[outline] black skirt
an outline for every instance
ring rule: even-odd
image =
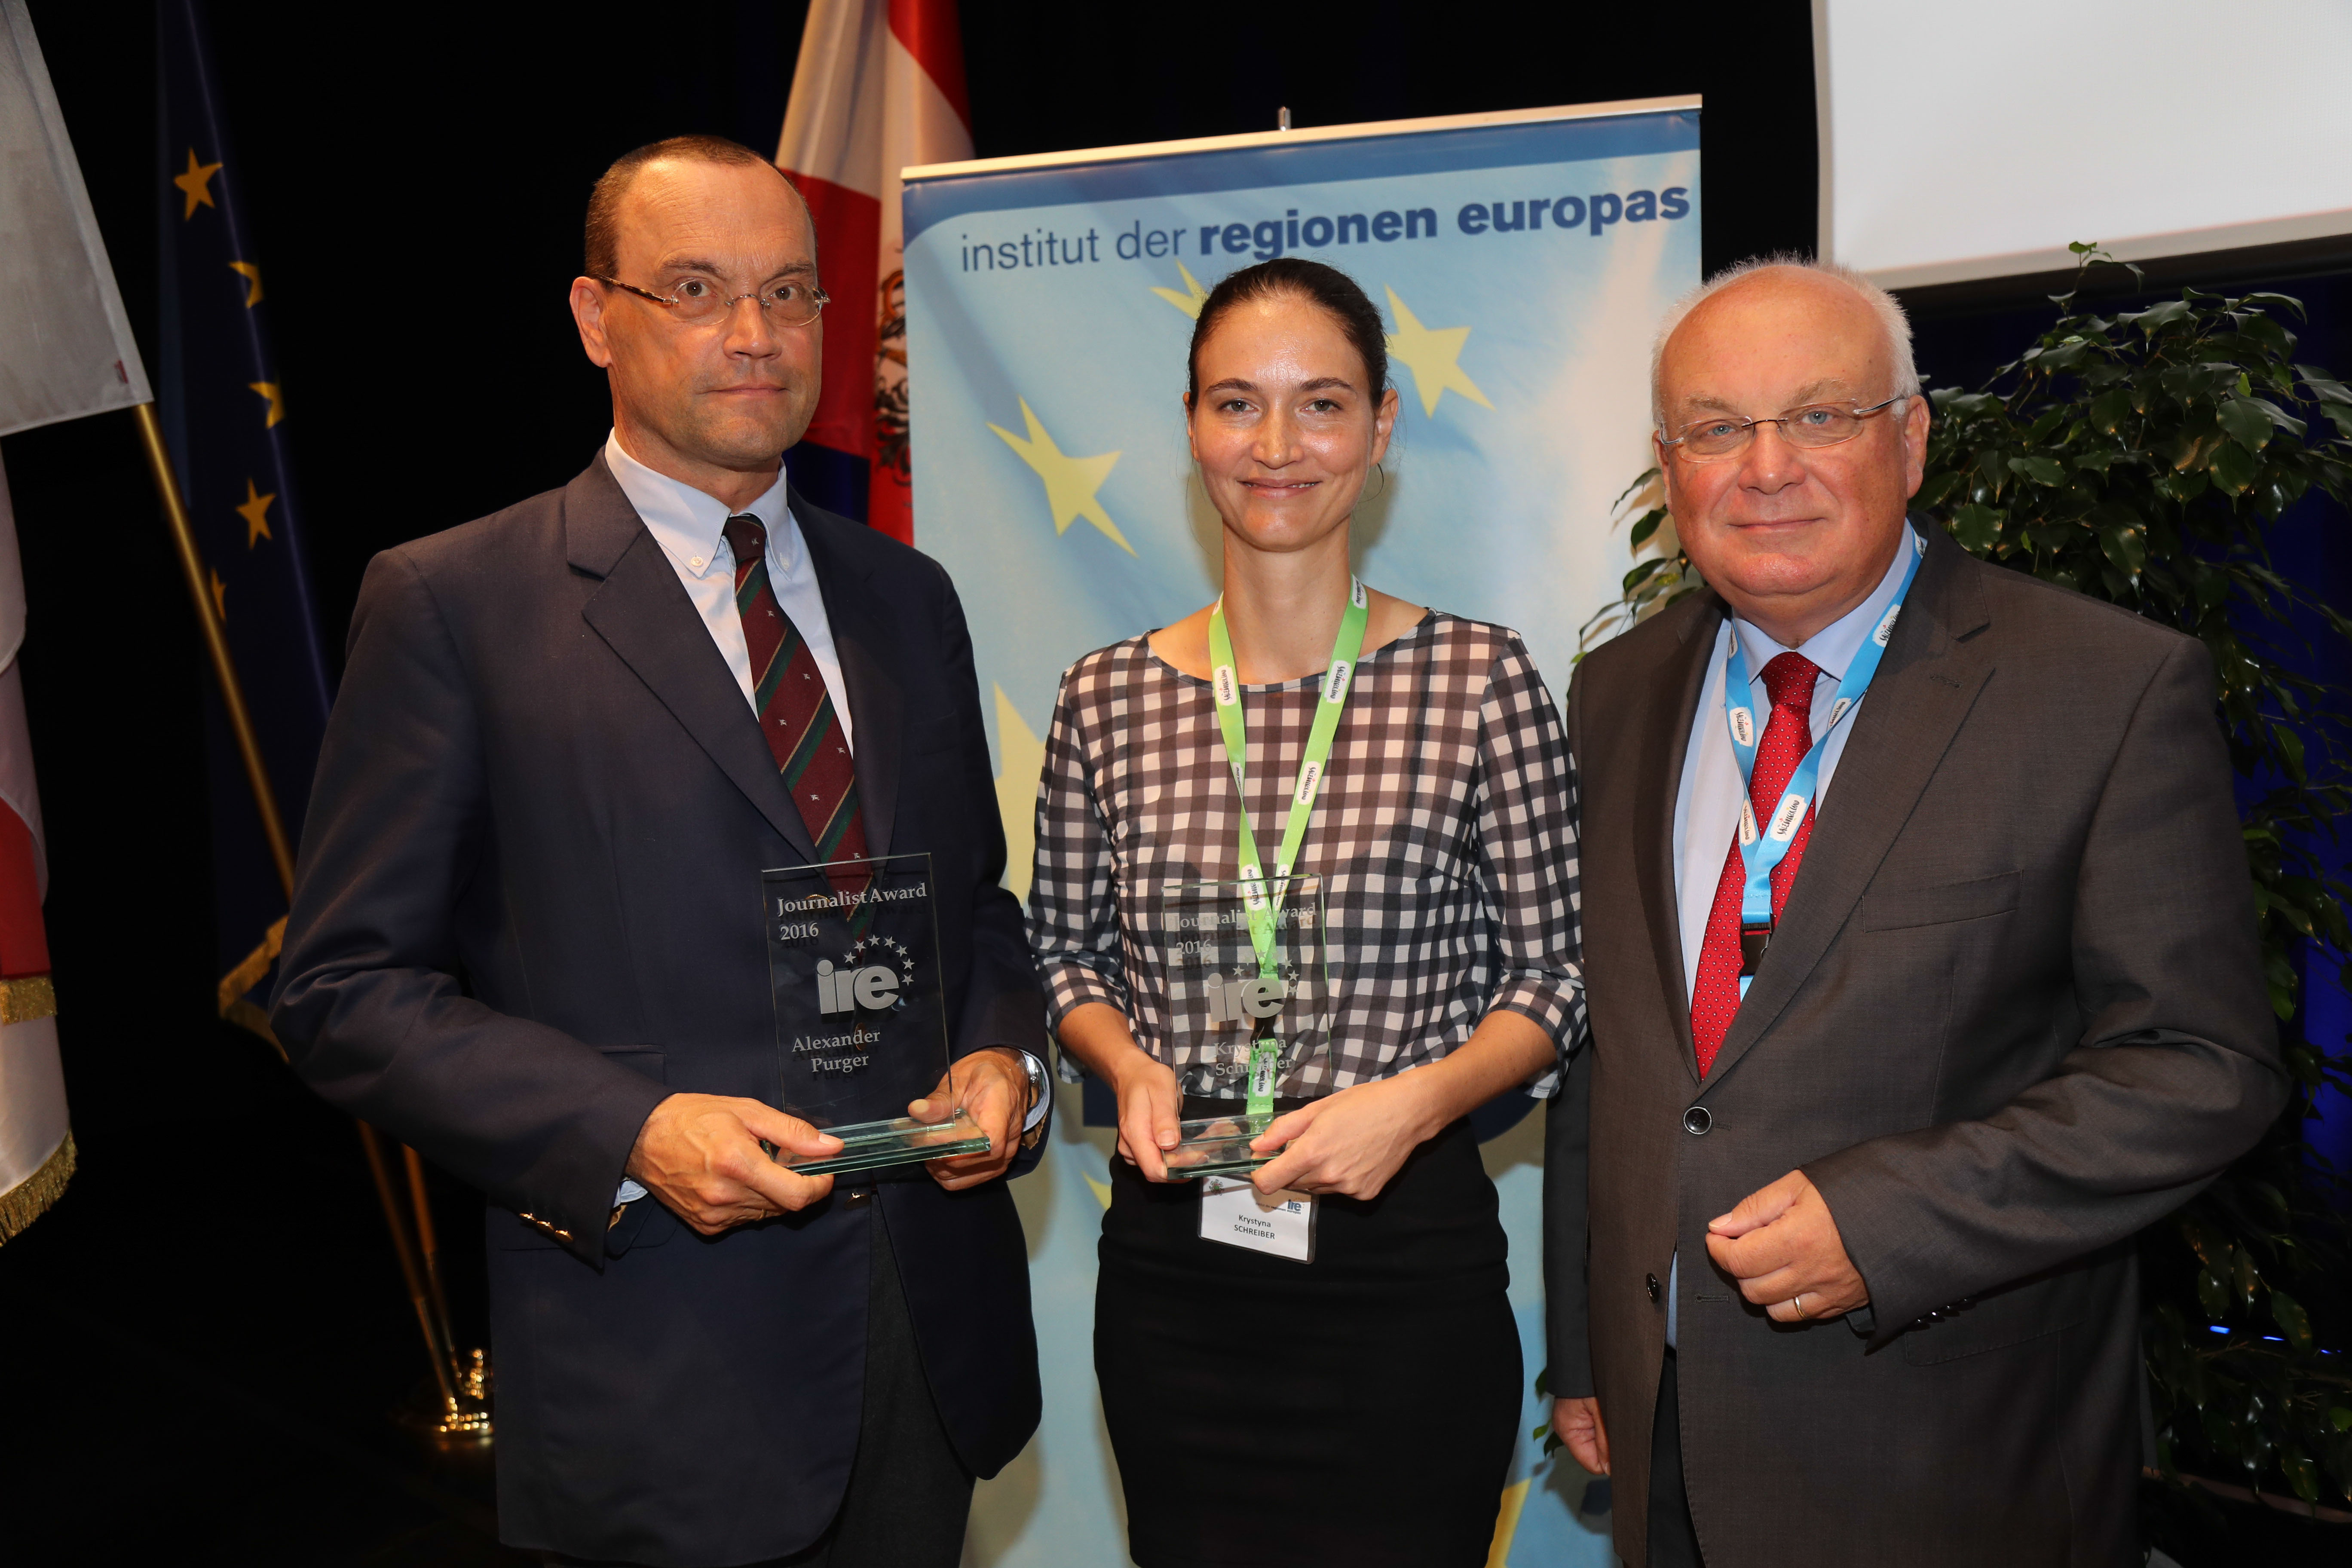
[[[1283,1568],[1344,1562],[1353,1568],[1481,1568],[1486,1559],[1520,1415],[1523,1371],[1496,1194],[1467,1122],[1459,1121],[1414,1152],[1380,1196],[1368,1202],[1326,1195],[1320,1201],[1315,1261],[1305,1264],[1199,1237],[1198,1184],[1151,1185],[1128,1161],[1113,1158],[1113,1194],[1100,1241],[1095,1346],[1103,1407],[1125,1491],[1132,1558],[1144,1568]],[[1187,1117],[1212,1112],[1188,1102]]]

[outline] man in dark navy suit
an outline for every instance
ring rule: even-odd
[[[629,153],[596,186],[572,304],[588,356],[609,373],[614,426],[602,452],[567,487],[378,556],[367,573],[310,812],[273,1021],[298,1069],[324,1097],[405,1141],[488,1193],[501,1538],[555,1559],[703,1568],[774,1562],[842,1568],[950,1568],[958,1559],[973,1479],[998,1471],[1034,1432],[1040,1399],[1022,1228],[1004,1179],[1034,1163],[1047,1108],[1042,1006],[1014,900],[998,885],[1005,859],[964,616],[946,574],[919,553],[807,504],[782,471],[818,399],[823,302],[808,209],[773,165],[730,142],[685,137]],[[929,855],[955,1084],[991,1148],[877,1174],[799,1176],[761,1149],[821,1155],[840,1145],[783,1110],[761,900],[763,868],[913,852]],[[912,1113],[947,1114],[945,1080]]]

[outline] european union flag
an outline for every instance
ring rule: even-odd
[[[308,580],[286,443],[288,404],[269,343],[267,279],[239,205],[240,166],[228,142],[197,0],[161,0],[158,10],[161,299],[160,416],[212,592],[288,833],[298,834],[330,707],[330,686]],[[216,694],[209,695],[208,742],[222,1016],[270,1037],[256,993],[266,987],[279,950],[288,905],[226,712]]]

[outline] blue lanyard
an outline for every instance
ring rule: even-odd
[[[1863,697],[1874,676],[1926,549],[1925,539],[1906,526],[1913,551],[1896,595],[1849,665],[1840,683],[1828,722],[1794,771],[1769,822],[1759,828],[1749,792],[1759,731],[1752,707],[1752,685],[1738,628],[1732,627],[1725,688],[1726,721],[1739,765],[1742,784],[1738,839],[1745,874],[1741,910],[1743,961],[1740,984],[1743,996],[1774,925],[1771,879],[1801,827],[1815,792],[1821,761],[1834,728]]]

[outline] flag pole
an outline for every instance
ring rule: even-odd
[[[153,479],[278,876],[289,904],[293,894],[295,860],[205,573],[173,466],[152,401],[133,405],[133,412]],[[460,1376],[444,1309],[438,1324],[434,1319],[438,1292],[426,1290],[425,1268],[415,1254],[376,1130],[355,1119],[362,1147],[434,1369],[444,1408],[437,1430],[445,1435],[490,1432],[488,1414],[458,1398],[454,1380]],[[418,1158],[404,1145],[404,1152],[411,1163]]]
[[[201,631],[281,885],[290,902],[294,883],[294,859],[215,602],[212,598],[176,475],[152,403],[139,403],[133,408],[150,467],[196,613]]]

